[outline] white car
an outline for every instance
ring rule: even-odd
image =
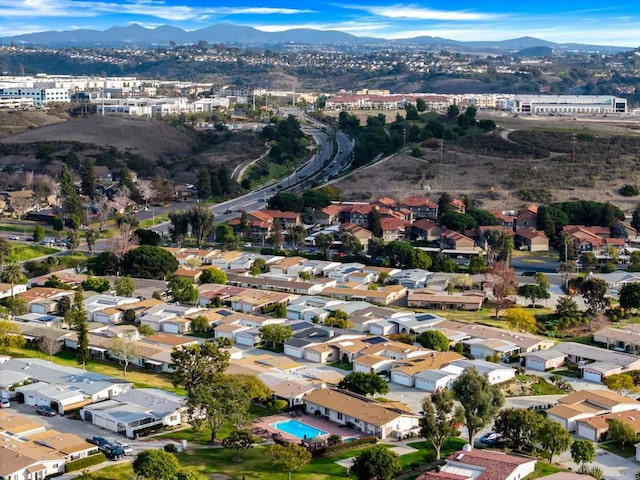
[[[125,443],[119,442],[120,441],[116,441],[111,444],[119,448],[123,451],[125,456],[133,456],[133,451],[132,447]]]

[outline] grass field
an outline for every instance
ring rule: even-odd
[[[554,473],[565,471],[565,470],[552,464],[545,462],[539,459],[536,463],[535,470],[532,474],[528,475],[524,480],[531,480],[543,477],[550,475]]]
[[[196,470],[208,475],[221,474],[225,479],[234,480],[239,480],[243,478],[254,480],[287,480],[287,474],[283,472],[274,472],[272,467],[265,455],[267,447],[257,446],[242,453],[242,462],[233,462],[234,452],[223,448],[192,448],[182,453],[176,454],[182,467]],[[334,462],[356,456],[367,447],[362,447],[332,455],[316,458],[301,470],[292,475],[297,480],[332,480],[345,477],[346,469]],[[94,472],[90,477],[94,480],[119,480],[131,478],[134,474],[130,465],[118,465]],[[425,455],[433,451],[425,442],[415,442],[408,445],[419,451],[400,457],[402,467],[408,469],[415,462],[426,464]],[[452,438],[441,451],[444,456],[460,449],[466,442],[459,438]]]
[[[635,457],[636,452],[634,444],[623,446],[620,443],[611,441],[598,444],[601,448],[621,457],[628,458]]]
[[[9,258],[12,261],[20,262],[25,261],[32,260],[32,259],[45,256],[50,255],[59,251],[59,249],[38,245],[17,244],[12,246],[12,252]]]

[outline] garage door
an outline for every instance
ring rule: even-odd
[[[595,373],[587,371],[583,371],[583,378],[584,380],[598,383],[601,383],[601,374],[599,373]]]

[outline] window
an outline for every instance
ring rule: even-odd
[[[343,414],[341,413],[337,413],[337,419],[339,420],[343,420]]]
[[[360,422],[359,419],[354,419],[354,423],[357,424],[361,423]]]
[[[329,415],[329,409],[327,408],[324,409],[324,414],[327,415]]]

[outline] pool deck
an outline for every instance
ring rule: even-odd
[[[254,427],[261,428],[271,433],[277,433],[287,440],[298,442],[302,439],[295,436],[276,429],[270,425],[273,424],[290,420],[294,420],[320,430],[327,432],[327,437],[331,435],[337,435],[341,437],[343,441],[347,438],[359,438],[363,436],[362,432],[357,431],[330,421],[310,415],[293,416],[284,414],[267,417],[264,417],[253,424]]]

